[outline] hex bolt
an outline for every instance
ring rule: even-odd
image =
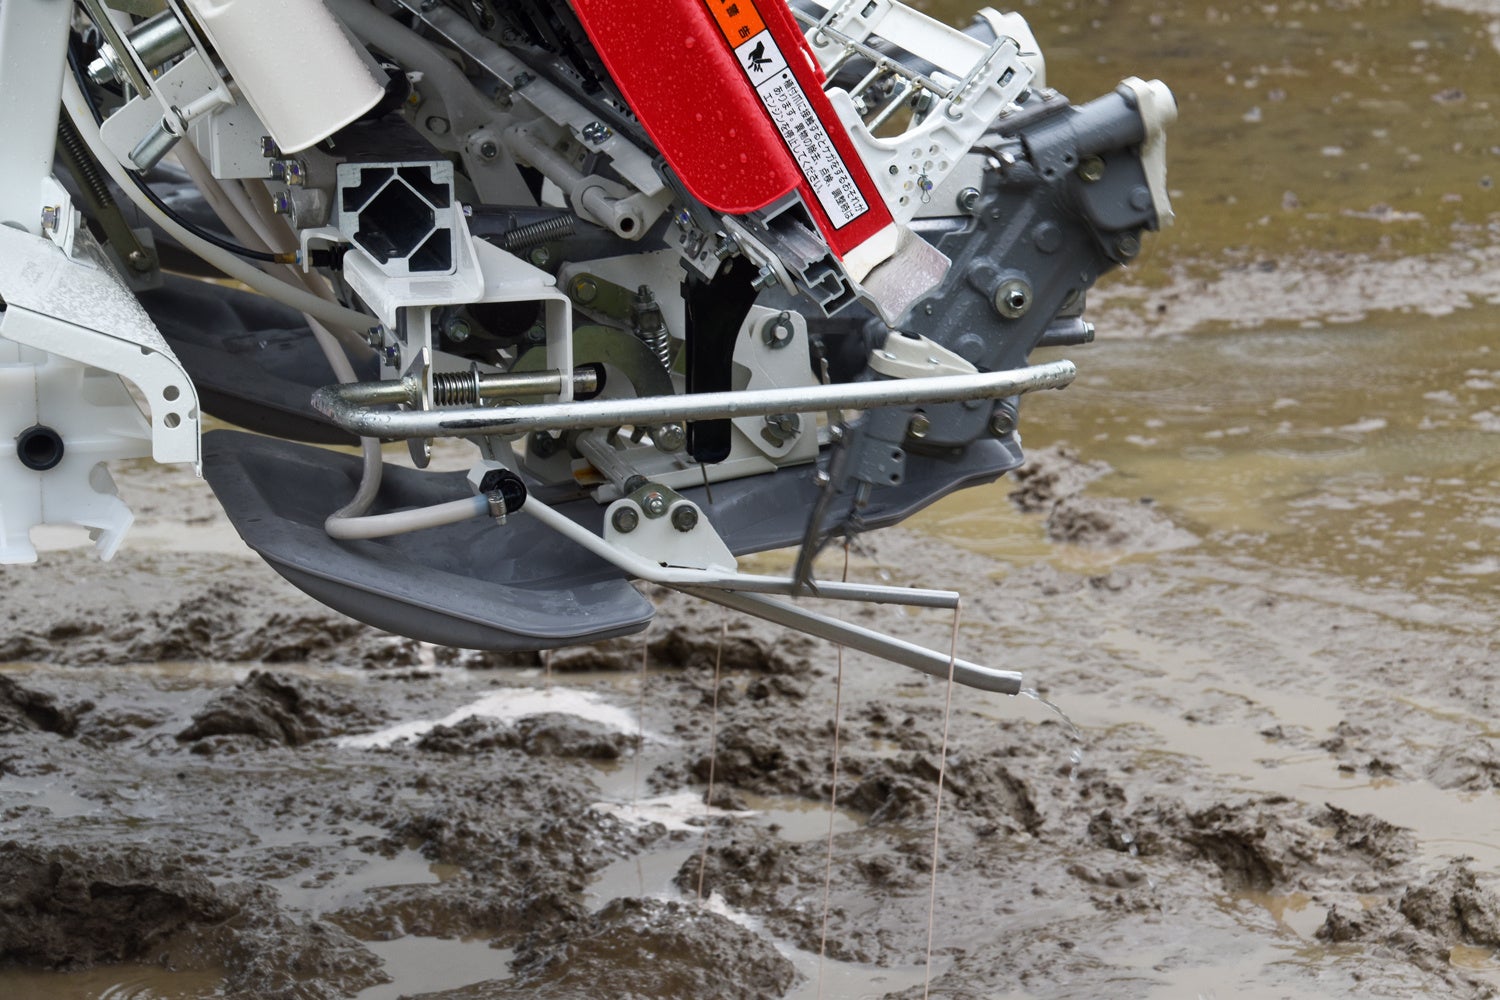
[[[538,267],[543,267],[549,263],[551,259],[549,250],[544,246],[540,246],[531,251],[530,255],[530,259],[533,264]]]
[[[671,521],[674,528],[680,532],[690,532],[696,527],[699,517],[697,509],[690,504],[684,503],[674,509],[671,516]]]
[[[642,507],[648,516],[654,518],[660,517],[667,512],[668,503],[664,494],[657,490],[653,490],[645,495],[641,501]]]
[[[1076,170],[1077,175],[1086,183],[1094,183],[1103,178],[1105,170],[1105,164],[1101,157],[1093,155],[1082,158]]]
[[[598,292],[598,287],[594,279],[588,275],[579,275],[572,280],[571,287],[573,298],[580,303],[585,304],[591,303],[596,299]]]
[[[1004,437],[1015,430],[1015,417],[1007,410],[1002,408],[996,410],[992,415],[989,422],[989,430],[994,437]]]
[[[1127,260],[1133,259],[1139,254],[1141,247],[1139,240],[1135,236],[1128,234],[1122,234],[1116,242],[1115,249],[1121,258]]]
[[[472,331],[467,321],[456,317],[448,323],[446,330],[447,339],[455,343],[461,343],[469,339]]]
[[[931,429],[931,419],[922,413],[917,413],[911,419],[908,426],[908,433],[910,437],[917,439],[925,438]]]
[[[537,431],[530,435],[527,442],[527,454],[540,459],[545,459],[555,454],[558,449],[558,440],[549,433],[544,431]]]
[[[1031,307],[1032,293],[1028,283],[1018,278],[1012,278],[1001,282],[994,293],[994,306],[1002,316],[1013,319],[1021,318]]]
[[[635,530],[639,523],[639,516],[633,507],[627,506],[619,507],[612,515],[611,522],[614,528],[622,534],[627,534]]]
[[[259,137],[259,150],[263,157],[270,158],[279,157],[280,153],[279,147],[271,136],[267,135]]]
[[[684,425],[675,423],[660,425],[653,430],[652,436],[657,449],[666,453],[673,453],[681,450],[686,445],[686,430]]]
[[[282,215],[290,215],[293,209],[293,205],[290,195],[285,191],[279,191],[274,195],[273,204],[273,210],[275,214]]]

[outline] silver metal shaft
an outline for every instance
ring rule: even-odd
[[[684,593],[910,667],[934,677],[945,680],[949,677],[951,659],[948,655],[872,630],[760,595],[702,587],[675,586]],[[1018,672],[998,670],[960,659],[951,662],[953,682],[978,689],[1010,695],[1019,694],[1023,676]]]
[[[777,413],[941,403],[1000,398],[1068,386],[1077,375],[1073,363],[1063,360],[1008,371],[771,389],[692,394],[656,397],[410,411],[381,410],[368,405],[370,397],[384,398],[367,384],[355,383],[323,387],[313,394],[313,405],[336,424],[358,436],[390,439],[475,436],[491,434],[622,426],[656,426],[664,423],[760,416]]]

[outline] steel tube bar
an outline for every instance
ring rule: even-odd
[[[356,435],[391,439],[521,433],[538,430],[564,430],[622,426],[654,426],[670,422],[736,418],[777,413],[941,403],[1000,398],[1068,386],[1076,376],[1076,366],[1064,360],[1014,370],[881,381],[640,398],[409,411],[376,410],[360,402],[360,394],[371,391],[360,384],[327,386],[314,392],[312,404],[335,424]]]
[[[960,659],[909,642],[760,595],[688,586],[669,585],[690,595],[825,639],[917,670],[942,680],[949,678],[951,665],[953,681],[969,687],[1010,695],[1020,694],[1023,675],[1017,672],[999,670]]]

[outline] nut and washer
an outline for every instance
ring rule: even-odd
[[[1012,278],[1001,282],[994,294],[994,307],[1002,316],[1013,319],[1020,318],[1029,310],[1032,302],[1032,291],[1028,283],[1018,278]]]
[[[668,505],[665,495],[659,491],[654,490],[645,494],[640,503],[648,517],[659,518],[666,513]]]
[[[613,513],[611,520],[612,526],[620,533],[627,534],[635,530],[639,523],[639,516],[633,507],[627,506],[622,506]]]
[[[795,332],[789,312],[783,311],[767,321],[762,327],[762,337],[765,344],[773,349],[780,349],[791,343]]]
[[[699,515],[696,507],[688,503],[679,504],[672,512],[671,517],[672,526],[678,531],[686,533],[692,531],[698,523]]]

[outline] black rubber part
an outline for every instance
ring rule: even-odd
[[[654,609],[620,571],[581,547],[518,516],[501,526],[488,517],[382,539],[339,543],[323,531],[323,519],[355,492],[360,473],[360,457],[232,431],[214,431],[204,436],[204,474],[243,540],[293,585],[340,612],[377,627],[443,645],[494,650],[536,650],[599,640],[641,631],[650,622]],[[712,505],[701,486],[679,491],[700,507],[736,555],[797,544],[819,491],[810,465],[714,484]],[[877,491],[861,517],[869,529],[894,524],[956,489],[993,480],[1022,462],[1014,437],[976,442],[962,458],[909,454],[905,483]],[[434,473],[387,466],[374,514],[447,501],[470,494],[464,473]],[[604,507],[573,490],[529,484],[529,492],[590,531],[602,532]]]
[[[47,471],[55,467],[62,461],[66,449],[61,435],[52,428],[44,425],[33,425],[20,433],[16,439],[16,448],[18,459],[29,469],[39,472]]]

